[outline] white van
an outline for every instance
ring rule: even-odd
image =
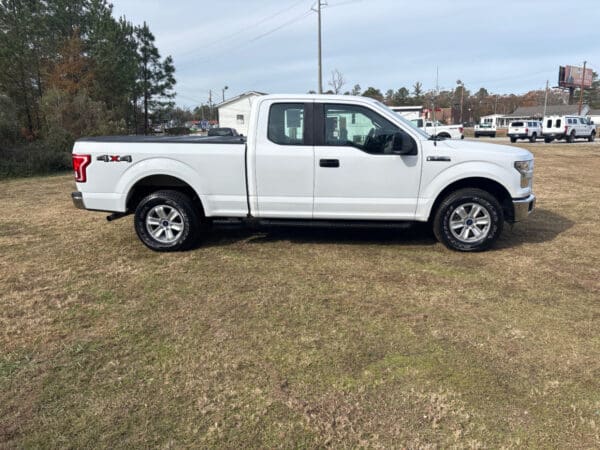
[[[519,121],[515,121],[510,123],[507,134],[513,144],[519,139],[527,139],[532,143],[536,142],[536,139],[542,137],[542,124],[540,121],[523,120]]]
[[[565,139],[567,143],[571,143],[578,139],[584,138],[591,142],[595,141],[596,131],[595,124],[588,118],[584,116],[545,116],[543,120],[543,135],[545,143],[549,143],[556,139],[557,140]]]

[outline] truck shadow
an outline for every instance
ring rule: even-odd
[[[558,236],[572,227],[576,223],[567,217],[546,209],[537,208],[526,221],[512,225],[505,224],[504,231],[493,248],[498,250],[515,247],[525,244],[531,244],[549,242],[553,240]]]
[[[224,246],[242,242],[253,244],[261,243],[286,241],[300,244],[335,243],[361,245],[433,246],[437,243],[430,226],[425,223],[417,223],[405,229],[357,228],[332,228],[310,227],[274,226],[255,228],[247,227],[243,225],[215,225],[198,247]],[[541,243],[551,241],[574,225],[573,221],[549,210],[539,209],[526,221],[515,225],[505,224],[504,231],[492,250],[497,250],[518,247],[523,244]]]
[[[226,245],[242,242],[253,244],[272,242],[281,242],[285,241],[300,244],[330,244],[334,243],[362,245],[435,245],[437,242],[430,228],[425,224],[417,224],[404,229],[384,228],[346,228],[286,226],[268,226],[256,228],[250,228],[242,226],[225,226],[215,225],[212,231],[199,247]]]

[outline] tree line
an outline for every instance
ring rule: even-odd
[[[113,18],[112,6],[105,0],[0,0],[0,122],[0,149],[6,157],[19,157],[15,147],[22,145],[68,151],[75,139],[83,135],[126,133],[148,133],[152,111],[173,105],[175,77],[172,57],[161,58],[155,39],[147,24],[135,25],[124,18]]]

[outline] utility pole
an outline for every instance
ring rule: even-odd
[[[213,89],[209,90],[209,100],[208,98],[209,106],[209,120],[212,120],[212,90]]]
[[[546,116],[547,108],[548,90],[549,88],[549,82],[548,79],[546,83],[545,96],[543,113],[543,117],[545,117]]]
[[[222,102],[225,102],[225,92],[228,88],[228,86],[224,86],[224,88],[222,90]]]
[[[461,86],[461,92],[460,111],[460,119],[459,121],[462,125],[463,121],[463,112],[464,92],[464,82],[458,79],[457,84]]]
[[[435,97],[433,98],[432,105],[433,112],[432,113],[432,119],[435,127],[436,116],[435,112],[436,108],[436,104],[435,100],[439,94],[439,66],[436,66],[436,86]]]
[[[322,74],[322,27],[321,12],[322,0],[317,0],[317,5],[318,27],[318,93],[321,94],[323,93]]]
[[[582,79],[580,89],[580,95],[578,111],[578,115],[581,115],[583,100],[583,94],[585,79],[586,67],[587,61],[584,61]]]

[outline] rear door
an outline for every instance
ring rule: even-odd
[[[345,104],[321,104],[315,103],[315,164],[314,219],[380,219],[412,220],[415,214],[421,173],[421,160],[417,141],[406,132],[373,110],[364,106]],[[414,146],[414,155],[391,154],[391,139],[395,133],[402,133],[403,145]]]
[[[256,192],[256,199],[250,199],[253,204],[256,200],[258,218],[312,218],[314,185],[314,149],[312,141],[312,103],[300,102],[284,102],[274,100],[261,103],[258,130],[268,130],[257,135],[256,150],[254,157]]]

